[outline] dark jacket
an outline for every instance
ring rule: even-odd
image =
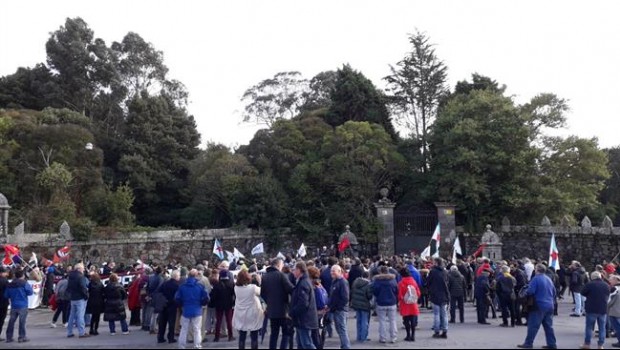
[[[446,304],[450,302],[450,297],[448,285],[448,275],[446,270],[442,267],[434,266],[429,273],[428,280],[428,288],[430,296],[430,302],[436,305],[441,305]]]
[[[351,308],[355,310],[367,311],[371,311],[371,304],[370,302],[373,296],[371,285],[370,281],[366,279],[360,277],[355,280],[352,285],[351,290]]]
[[[9,283],[7,278],[1,277],[0,278],[0,308],[4,308],[8,306],[9,304],[9,299],[5,297],[4,298],[4,293]]]
[[[504,298],[508,298],[512,296],[515,292],[516,284],[516,279],[510,275],[506,276],[503,274],[499,274],[497,278],[496,292],[498,296]]]
[[[487,297],[490,293],[490,286],[489,279],[487,275],[483,273],[475,279],[475,284],[474,297],[479,300],[486,300]]]
[[[524,271],[518,268],[511,271],[512,276],[516,279],[515,292],[518,293],[527,283],[527,276],[526,276]]]
[[[318,329],[318,317],[314,290],[307,275],[303,275],[297,282],[292,292],[290,314],[293,322],[293,326],[305,329]]]
[[[171,310],[176,309],[177,305],[175,298],[176,293],[179,287],[179,282],[171,278],[168,281],[164,282],[159,291],[165,296],[168,301],[166,305],[166,309]]]
[[[16,310],[19,309],[28,309],[28,296],[33,295],[33,291],[32,287],[26,280],[22,279],[18,279],[14,280],[8,284],[3,294],[4,298],[10,300],[11,308]]]
[[[221,280],[214,285],[211,293],[211,297],[213,300],[213,304],[217,310],[228,310],[234,307],[235,298],[234,285],[232,280]]]
[[[320,277],[322,286],[328,291],[328,294],[331,290],[332,281],[331,272],[331,267],[333,266],[329,265],[331,266],[326,266],[321,272]]]
[[[160,274],[155,274],[151,276],[150,276],[147,283],[146,290],[148,296],[152,296],[152,295],[163,282],[163,279]]]
[[[571,272],[570,279],[570,291],[574,293],[578,293],[580,294],[586,282],[585,271],[583,268],[577,268]]]
[[[294,285],[289,280],[285,274],[273,267],[268,267],[266,274],[262,276],[261,291],[261,297],[265,302],[267,304],[266,317],[270,319],[276,319],[285,318],[288,313],[290,295],[294,288]]]
[[[352,286],[354,282],[357,278],[362,277],[364,271],[361,264],[359,265],[352,265],[347,279],[349,286]]]
[[[465,296],[466,288],[467,290],[465,277],[458,271],[450,271],[448,275],[449,280],[448,285],[450,296],[456,298]]]
[[[69,274],[68,281],[67,292],[69,293],[71,301],[84,300],[88,300],[88,280],[80,271],[74,270]]]
[[[387,274],[380,274],[376,275],[373,279],[372,287],[372,292],[375,297],[376,303],[379,306],[392,306],[397,305],[398,301],[398,284],[394,275],[389,273]]]
[[[349,299],[350,294],[348,282],[344,278],[340,278],[332,281],[331,291],[329,293],[329,300],[328,305],[330,312],[341,311],[348,311]]]
[[[104,286],[100,280],[98,283],[92,283],[94,282],[89,283],[88,291],[89,297],[86,308],[86,313],[91,314],[99,314],[103,313],[104,309]]]
[[[124,289],[120,284],[116,283],[109,283],[104,289],[104,297],[105,301],[104,314],[104,321],[118,321],[126,319],[126,314],[125,309],[124,300],[127,299],[127,295]]]
[[[598,279],[599,280],[594,280],[586,284],[583,288],[581,294],[586,297],[585,308],[585,312],[588,314],[607,314],[607,306],[609,298],[610,292],[610,288],[608,284],[602,280]]]
[[[206,305],[209,301],[209,296],[202,285],[198,284],[197,279],[193,277],[189,277],[184,284],[180,285],[175,295],[175,300],[178,305],[182,306],[183,310],[182,316],[186,318],[193,318],[202,315],[202,305]],[[216,308],[221,309],[231,309],[233,306],[220,308],[218,304],[216,304]],[[217,283],[217,285],[223,285],[223,282],[231,282],[228,280]],[[234,286],[233,288],[233,298],[234,296]],[[228,306],[227,304],[222,306]]]

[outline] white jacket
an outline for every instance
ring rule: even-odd
[[[236,297],[233,318],[233,327],[238,330],[243,331],[254,331],[262,329],[264,318],[264,312],[259,298],[260,294],[260,288],[253,284],[250,284],[245,286],[235,286],[235,293]]]

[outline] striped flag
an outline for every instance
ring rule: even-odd
[[[459,237],[457,237],[454,243],[453,254],[452,259],[452,263],[455,264],[457,263],[457,259],[463,255],[462,253],[462,249],[460,243]]]
[[[440,243],[441,239],[440,228],[440,224],[438,223],[431,239],[430,246],[430,255],[434,258],[438,258],[439,256]]]
[[[556,271],[560,269],[559,256],[559,252],[556,243],[554,234],[552,234],[551,243],[550,242],[549,261],[548,266]]]

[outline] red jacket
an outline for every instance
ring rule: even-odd
[[[134,310],[138,310],[141,308],[140,291],[141,278],[142,276],[138,277],[136,277],[131,284],[128,291],[128,308],[133,311]]]
[[[412,277],[406,277],[401,280],[398,286],[398,297],[399,309],[401,316],[419,316],[420,313],[418,304],[406,304],[404,301],[404,297],[408,290],[408,285],[413,285],[416,291],[419,299],[421,295],[420,289],[415,281]]]

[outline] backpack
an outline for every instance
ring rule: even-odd
[[[407,291],[404,296],[404,303],[410,305],[417,304],[418,300],[418,295],[416,290],[414,286],[412,285],[408,285],[407,287]]]
[[[324,287],[321,286],[321,285],[317,285],[315,289],[316,302],[317,310],[323,310],[328,304],[328,296],[327,292]]]

